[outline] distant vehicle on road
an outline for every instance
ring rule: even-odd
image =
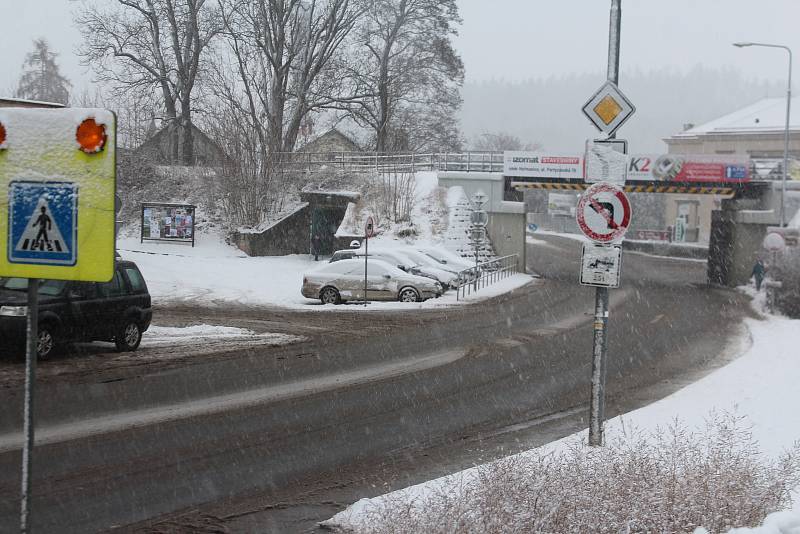
[[[364,300],[364,264],[363,257],[359,259],[346,259],[327,264],[318,269],[304,274],[301,292],[307,298],[320,299],[323,304],[335,304],[355,300]],[[382,260],[370,258],[367,261],[367,300],[398,300],[404,302],[417,302],[440,296],[443,291],[441,284],[428,278],[409,274]]]
[[[117,260],[113,279],[105,283],[47,280],[42,282],[39,289],[39,314],[37,352],[39,358],[44,359],[53,355],[64,343],[82,341],[113,341],[118,351],[135,351],[140,344],[143,332],[148,329],[152,318],[151,299],[144,278],[134,262]],[[27,294],[28,280],[21,278],[0,278],[0,343],[15,347],[19,354],[23,356],[26,331]]]

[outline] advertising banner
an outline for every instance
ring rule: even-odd
[[[504,156],[504,176],[562,179],[583,179],[583,158],[579,156],[571,156],[544,154],[535,152],[513,151],[505,151]]]
[[[745,156],[727,155],[723,156],[709,155],[683,155],[671,154],[665,155],[639,154],[629,156],[627,180],[636,181],[723,183],[733,183],[746,182],[750,180],[750,169],[749,158]]]

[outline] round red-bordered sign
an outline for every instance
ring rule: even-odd
[[[600,182],[593,185],[586,190],[581,197],[576,208],[576,219],[579,227],[585,236],[597,242],[606,243],[615,241],[623,237],[630,224],[632,213],[630,202],[622,189],[614,185]]]
[[[365,235],[369,238],[373,237],[375,234],[375,229],[374,220],[372,216],[369,216],[366,221],[365,226]]]

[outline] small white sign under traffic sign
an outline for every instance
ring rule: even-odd
[[[612,81],[607,80],[584,106],[582,110],[589,120],[602,132],[611,135],[635,112],[635,107]]]
[[[588,141],[586,145],[585,164],[586,169],[585,174],[585,181],[588,183],[606,182],[619,185],[624,185],[626,180],[627,175],[628,159],[626,153],[617,151],[615,147],[608,143],[596,142]]]
[[[580,285],[617,288],[619,286],[621,267],[622,250],[620,245],[606,245],[594,243],[584,243],[581,262]]]
[[[607,183],[597,183],[588,188],[581,197],[576,208],[576,220],[583,234],[594,241],[602,243],[610,243],[618,240],[623,237],[631,223],[632,212],[629,200],[622,189],[615,185]]]

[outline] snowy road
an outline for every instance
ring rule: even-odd
[[[422,310],[416,314],[374,313],[366,320],[357,314],[308,314],[270,310],[174,308],[163,311],[173,326],[202,323],[302,336],[307,340],[282,347],[242,347],[200,357],[120,366],[103,364],[103,354],[95,354],[93,371],[45,375],[37,404],[42,432],[61,426],[120,413],[138,413],[233,396],[248,391],[334,376],[361,376],[365,379],[294,396],[198,413],[191,412],[128,429],[112,428],[84,437],[41,445],[34,456],[35,524],[40,530],[89,531],[159,517],[137,527],[201,531],[223,526],[233,531],[302,531],[363,495],[378,494],[540,444],[582,428],[588,387],[593,291],[576,284],[580,242],[542,235],[548,245],[530,245],[530,266],[545,276],[543,282],[473,306],[443,310]],[[747,308],[743,295],[704,287],[704,264],[627,254],[623,268],[623,286],[611,295],[609,390],[608,409],[611,414],[629,410],[666,394],[717,364],[721,348],[736,331]],[[0,532],[14,527],[17,505],[19,451],[0,453]],[[18,430],[20,391],[10,383],[0,392],[6,409],[0,421],[0,435]],[[455,349],[458,356],[396,374],[357,375],[371,368],[397,369],[427,354]]]

